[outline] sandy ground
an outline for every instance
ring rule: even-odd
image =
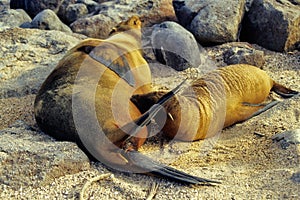
[[[162,152],[155,140],[151,140],[140,150],[146,154],[156,155],[158,153],[162,156],[165,163],[191,174],[220,181],[223,183],[215,186],[189,186],[183,185],[158,178],[135,174],[127,174],[116,172],[111,172],[100,163],[92,163],[90,170],[74,174],[67,174],[57,179],[53,183],[36,188],[21,188],[14,190],[7,186],[2,186],[3,191],[0,192],[0,199],[78,199],[83,186],[86,181],[101,174],[111,173],[115,177],[93,182],[85,192],[84,199],[145,199],[152,183],[158,183],[159,187],[155,199],[289,199],[299,199],[300,189],[300,169],[299,161],[300,145],[291,145],[283,150],[280,144],[272,141],[271,137],[276,133],[299,128],[299,117],[300,109],[299,96],[286,100],[270,110],[246,122],[227,128],[216,138],[191,143],[175,142],[165,145]],[[266,62],[264,69],[277,81],[296,90],[300,91],[300,53],[283,54],[265,51]],[[24,120],[30,125],[35,125],[33,117],[33,105],[34,95],[18,98],[0,99],[0,128],[6,127],[17,119]],[[176,79],[168,77],[154,80],[160,83],[165,83],[170,86],[178,82],[180,78]],[[217,48],[209,48],[209,54],[218,54]]]

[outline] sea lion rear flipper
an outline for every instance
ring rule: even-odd
[[[295,91],[284,86],[275,82],[274,83],[274,84],[271,90],[278,94],[279,95],[285,98],[289,98],[294,96],[300,93],[296,91]]]
[[[210,185],[212,183],[221,183],[218,181],[216,181],[198,177],[197,176],[193,176],[184,172],[175,169],[167,166],[155,161],[140,153],[136,151],[129,151],[123,154],[123,156],[127,159],[135,166],[139,167],[144,170],[146,170],[151,174],[157,176],[163,177],[177,181],[184,183],[191,184],[206,184]]]

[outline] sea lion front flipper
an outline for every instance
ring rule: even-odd
[[[180,182],[190,184],[206,184],[210,185],[213,183],[221,183],[218,181],[216,181],[198,177],[186,173],[167,166],[155,161],[140,153],[136,151],[129,151],[123,154],[123,156],[127,159],[135,166],[139,167],[144,170],[148,170],[148,174],[149,173],[153,175],[163,177],[174,180]]]

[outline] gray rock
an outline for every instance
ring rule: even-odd
[[[93,0],[98,3],[103,3],[104,2],[111,1],[109,0]]]
[[[265,50],[261,47],[255,44],[250,44],[246,42],[232,42],[223,44],[219,45],[216,45],[211,47],[207,47],[208,53],[208,54],[212,56],[212,60],[214,61],[216,66],[221,66],[223,67],[232,64],[236,64],[240,63],[253,65],[259,67],[259,68],[263,68],[266,62],[267,58],[267,56],[265,56]]]
[[[83,18],[77,20],[73,23],[70,26],[73,32],[78,33],[85,35],[89,37],[98,38],[107,38],[109,34],[112,29],[117,23],[114,22],[110,17],[103,15],[99,14],[94,16]],[[120,21],[122,20],[117,20]]]
[[[27,94],[32,94],[36,93],[41,84],[54,68],[58,62],[64,55],[66,51],[78,43],[81,39],[86,38],[81,35],[69,34],[59,31],[44,31],[36,29],[22,29],[18,28],[2,29],[0,27],[0,43],[4,45],[0,45],[0,57],[5,59],[0,60],[0,98],[23,96]]]
[[[176,15],[180,23],[181,24],[194,34],[196,38],[201,44],[220,43],[235,41],[238,39],[239,29],[244,13],[246,0],[226,0],[222,1],[198,0],[187,0],[183,1],[179,0],[174,0],[173,3]]]
[[[66,24],[70,24],[80,18],[88,14],[89,11],[88,10],[86,5],[81,3],[77,3],[79,4],[72,4],[67,7],[65,15],[65,21],[68,23]]]
[[[201,64],[200,53],[199,48],[198,50],[198,45],[193,35],[181,26],[175,22],[168,21],[154,26],[151,38],[152,47],[157,60],[162,63],[167,65],[179,71],[184,70],[190,67],[197,67]]]
[[[10,9],[9,8],[9,2],[10,4],[9,0],[2,0],[0,3],[0,12],[4,10]]]
[[[148,26],[168,20],[175,20],[175,16],[171,1],[172,0],[134,0],[130,1],[126,0],[115,0],[113,1],[105,2],[100,4],[97,12],[94,13],[93,16],[88,16],[84,18],[79,19],[71,24],[70,26],[73,32],[80,33],[90,37],[101,38],[107,38],[111,30],[115,25],[121,21],[125,20],[134,15],[138,15],[143,21],[143,26]]]
[[[0,27],[6,27],[4,26],[11,27],[18,27],[24,23],[29,22],[31,22],[32,19],[29,16],[24,10],[20,9],[15,10],[11,9],[7,9],[0,12]]]
[[[300,0],[287,0],[290,2],[295,5],[300,5]]]
[[[19,27],[22,28],[33,28],[31,22],[30,20],[30,22],[26,22],[20,25]]]
[[[39,187],[53,182],[57,178],[69,174],[73,174],[90,168],[89,158],[79,149],[75,143],[67,142],[58,142],[46,135],[42,133],[29,129],[25,123],[19,122],[15,126],[13,125],[9,128],[0,131],[0,163],[1,167],[0,174],[0,183],[8,185],[15,189],[22,187],[26,187],[30,186],[35,187]]]
[[[228,47],[228,50],[224,50],[226,51],[223,53],[224,62],[229,65],[234,64],[248,64],[256,66],[260,68],[264,65],[265,61],[264,56],[264,52],[253,48],[251,46],[245,45],[233,45],[237,43],[230,43],[223,45]]]
[[[297,48],[300,42],[300,7],[293,4],[289,1],[285,0],[278,1],[270,0],[254,0],[251,7],[249,11],[245,16],[245,18],[243,22],[243,26],[241,34],[241,38],[249,42],[258,44],[268,49],[276,51],[290,51]]]
[[[52,10],[48,9],[45,9],[47,10],[44,10],[34,17],[34,18],[31,23],[31,27],[33,28],[37,28],[43,30],[57,30],[65,32],[70,33],[72,32],[70,28],[62,22],[60,20],[57,16]]]
[[[296,183],[300,183],[300,172],[296,172],[295,174],[294,172],[291,178],[292,181]]]
[[[280,142],[282,148],[285,149],[290,145],[288,144],[300,144],[300,129],[294,129],[296,130],[291,130],[285,131],[281,133],[279,133],[273,136],[272,139],[275,141]]]

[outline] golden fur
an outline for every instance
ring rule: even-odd
[[[161,124],[164,135],[170,138],[174,138],[186,141],[192,141],[202,139],[213,136],[219,132],[223,128],[247,119],[260,109],[264,107],[264,103],[272,89],[282,95],[291,96],[297,93],[275,82],[268,76],[266,72],[256,67],[244,64],[239,64],[218,69],[207,74],[191,83],[191,87],[184,90],[181,94],[174,97],[166,103],[165,107],[168,117],[165,124]],[[166,92],[162,91],[156,91],[148,94],[132,96],[132,100],[143,113],[146,110],[158,100]]]
[[[86,102],[95,102],[95,108],[87,108],[85,113],[87,122],[89,121],[89,115],[95,110],[99,124],[109,140],[117,145],[121,146],[122,140],[127,134],[121,131],[120,134],[115,134],[116,130],[127,123],[139,117],[141,114],[134,104],[130,102],[130,98],[133,93],[143,93],[151,91],[151,75],[149,67],[140,52],[141,38],[141,23],[138,17],[134,16],[128,20],[117,25],[113,33],[108,39],[104,40],[90,38],[81,42],[69,51],[60,61],[57,66],[47,78],[41,87],[35,99],[35,115],[37,123],[44,132],[60,140],[80,141],[73,121],[72,106],[72,97],[77,97],[84,107]],[[136,149],[143,144],[147,135],[147,131],[145,127],[133,140],[133,145]],[[74,93],[75,84],[79,89],[81,83],[85,87],[75,95]],[[131,78],[127,80],[119,77],[127,75]],[[113,112],[123,113],[115,117]],[[93,91],[93,83],[96,87]],[[111,109],[113,104],[115,110]],[[78,76],[79,72],[83,75]]]
[[[89,39],[83,41],[68,52],[42,85],[35,99],[34,108],[36,121],[41,130],[57,139],[74,141],[88,154],[107,165],[121,171],[140,173],[149,173],[170,178],[170,179],[192,184],[217,182],[193,176],[158,163],[136,151],[145,141],[148,133],[146,128],[137,127],[135,122],[140,121],[143,117],[138,109],[130,100],[132,94],[143,94],[151,91],[151,76],[149,67],[140,52],[141,34],[141,21],[135,16],[124,22],[120,23],[114,30],[107,40]],[[133,130],[137,132],[134,136],[129,137]]]

